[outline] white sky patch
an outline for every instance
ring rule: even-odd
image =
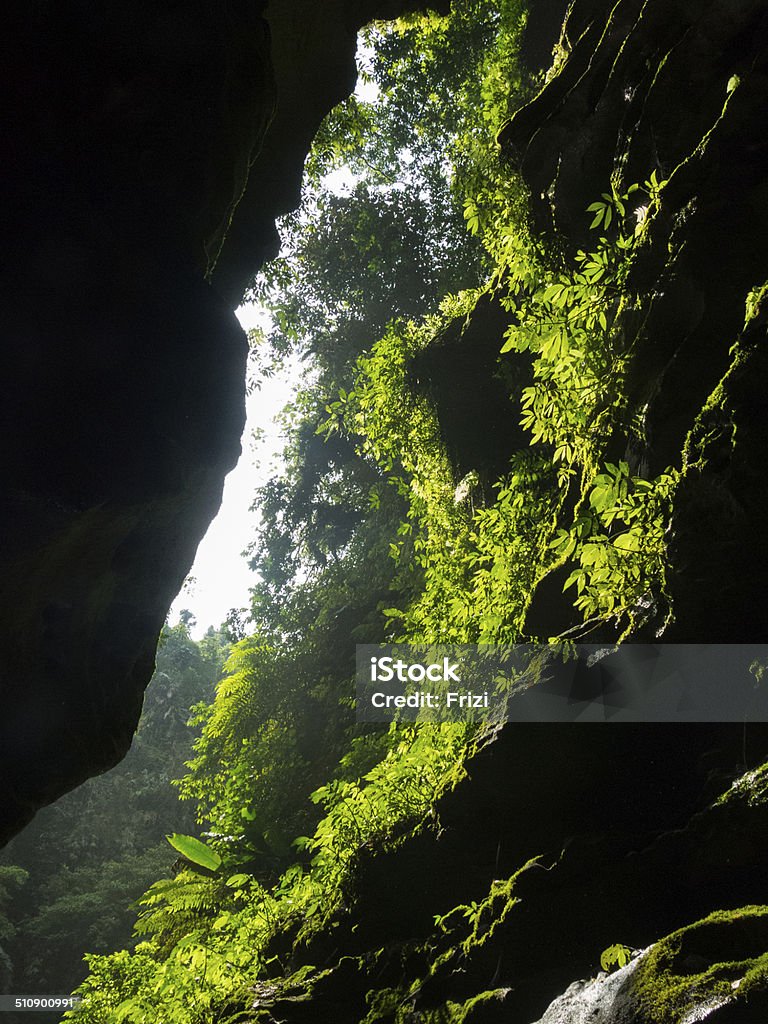
[[[350,194],[360,178],[354,174],[346,167],[342,167],[334,170],[324,176],[322,180],[323,187],[336,195],[342,196]]]
[[[356,55],[356,61],[359,73],[354,94],[359,101],[371,103],[377,100],[380,95],[381,91],[377,83],[371,79],[373,54],[373,48],[367,45],[359,34]]]
[[[295,396],[303,371],[297,359],[286,360],[281,370],[247,398],[246,408],[247,418],[242,440],[243,453],[237,465],[226,478],[221,508],[200,544],[188,579],[171,607],[168,621],[175,625],[182,610],[189,609],[197,620],[191,631],[193,638],[199,639],[211,624],[218,629],[231,608],[249,607],[249,588],[254,585],[255,577],[242,553],[254,538],[258,521],[257,513],[250,511],[257,488],[266,482],[274,472],[277,458],[283,447],[281,429],[273,420]],[[245,330],[256,326],[265,327],[265,313],[256,306],[248,305],[237,310],[238,319]],[[260,439],[254,439],[254,431],[264,431]]]
[[[356,60],[359,73],[354,94],[359,101],[367,103],[373,103],[379,98],[381,91],[377,83],[369,77],[371,69],[373,54],[372,48],[366,45],[359,35],[356,56]],[[324,177],[323,186],[336,195],[349,195],[360,178],[344,167],[336,169]]]

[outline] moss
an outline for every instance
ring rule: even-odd
[[[437,1007],[420,1013],[419,1018],[424,1024],[470,1024],[475,1012],[482,1007],[503,1001],[510,990],[506,988],[495,988],[478,993],[461,1003],[449,1000]],[[371,991],[368,999],[371,1010],[360,1024],[378,1024],[385,1021],[395,1024],[404,1024],[413,1019],[413,1001],[409,998],[404,999],[402,991],[394,989]]]
[[[683,447],[683,469],[695,468],[703,470],[708,460],[708,450],[719,443],[727,432],[731,435],[727,438],[732,448],[736,442],[736,428],[730,408],[729,385],[743,371],[749,355],[747,346],[743,341],[734,343],[731,349],[732,362],[724,376],[716,386],[699,413]],[[761,286],[753,288],[746,297],[745,321],[744,325],[745,331],[752,325],[761,324],[768,309],[768,281]]]
[[[736,445],[736,428],[730,408],[728,388],[731,377],[739,374],[748,356],[737,343],[732,349],[733,360],[727,372],[715,388],[697,416],[693,426],[686,438],[682,453],[683,471],[696,470],[703,471],[709,461],[713,450],[719,451],[724,442],[730,450]]]
[[[768,983],[768,906],[748,906],[730,911],[717,911],[700,921],[674,932],[654,945],[638,966],[634,981],[635,991],[642,1014],[641,1019],[649,1024],[684,1024],[696,1008],[715,1007],[745,997]],[[724,952],[732,959],[717,960]]]
[[[511,910],[520,901],[514,894],[515,885],[521,874],[540,862],[540,857],[533,857],[507,880],[493,880],[487,897],[477,907],[473,915],[467,915],[472,923],[472,931],[462,943],[462,952],[468,956],[474,948],[479,948],[491,939],[499,926],[503,924]]]
[[[389,988],[388,989],[372,990],[366,995],[366,1002],[370,1008],[361,1024],[375,1024],[375,1022],[392,1021],[396,1020],[399,1012],[402,1008],[404,997],[403,990]]]
[[[746,302],[745,329],[754,322],[759,323],[764,320],[768,306],[768,282],[765,282],[762,286],[756,287],[749,292]]]
[[[538,857],[530,860],[506,880],[493,880],[488,895],[481,902],[458,906],[434,920],[442,935],[436,946],[433,939],[411,950],[414,957],[428,961],[428,969],[410,983],[390,988],[371,990],[365,997],[369,1010],[361,1024],[378,1024],[382,1022],[403,1023],[411,1019],[414,1007],[429,989],[446,981],[457,969],[457,964],[462,963],[462,973],[474,954],[490,941],[519,899],[514,894],[515,885],[522,873],[540,862]],[[476,1010],[490,1002],[502,1000],[508,992],[508,988],[493,988],[474,994],[462,1003],[442,998],[438,1005],[429,1009],[420,1007],[421,1019],[427,1024],[469,1021]]]
[[[424,1024],[470,1024],[473,1016],[480,1008],[502,1002],[510,990],[509,988],[495,988],[478,993],[462,1003],[448,1001],[441,1007],[434,1011],[423,1015]]]
[[[752,808],[768,802],[768,763],[747,772],[736,780],[729,789],[715,802],[719,805],[725,805],[731,803],[736,799],[743,800]]]

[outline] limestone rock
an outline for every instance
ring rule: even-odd
[[[636,1008],[631,997],[631,981],[638,965],[638,960],[632,960],[629,964],[612,974],[603,974],[586,981],[576,981],[560,996],[551,1003],[544,1015],[533,1024],[633,1024],[637,1021]]]

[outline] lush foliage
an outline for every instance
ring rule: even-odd
[[[486,154],[521,82],[514,56],[522,15],[518,4],[459,3],[452,18],[420,20],[370,32],[379,99],[374,103],[351,102],[327,123],[314,150],[305,207],[284,225],[285,250],[253,292],[271,310],[275,328],[256,348],[264,372],[291,349],[311,361],[312,375],[289,417],[284,469],[257,496],[263,522],[251,553],[259,576],[250,612],[253,634],[235,647],[215,701],[195,711],[202,733],[180,792],[196,801],[205,845],[194,845],[193,828],[171,838],[185,856],[182,871],[153,885],[142,899],[137,931],[141,940],[132,955],[92,956],[78,1020],[155,1020],[161,1003],[165,1021],[198,1021],[243,1005],[247,985],[276,968],[270,944],[278,931],[308,932],[345,906],[360,851],[392,841],[425,818],[437,792],[454,778],[471,733],[461,725],[355,734],[348,705],[353,669],[350,642],[387,637],[393,611],[419,601],[428,567],[421,514],[460,537],[472,517],[453,501],[455,485],[432,408],[407,394],[408,338],[426,344],[430,330],[473,307],[471,292],[434,314],[446,294],[478,286],[487,270],[480,240],[465,228],[467,182],[483,177],[475,155]],[[390,363],[390,387],[366,398],[359,376],[368,359],[384,368],[388,356],[370,352],[382,336],[403,356]],[[389,454],[383,448],[388,416],[413,428]],[[356,178],[333,192],[323,176],[345,160]],[[415,502],[416,471],[435,486]]]
[[[270,953],[270,941],[278,931],[291,930],[299,937],[320,927],[345,906],[354,860],[361,849],[393,840],[408,824],[416,824],[428,811],[440,786],[448,784],[466,740],[465,726],[441,726],[432,730],[414,729],[399,735],[384,759],[356,783],[336,781],[316,791],[312,798],[324,804],[327,813],[313,836],[296,842],[312,857],[307,869],[296,863],[285,871],[277,885],[267,890],[248,872],[232,872],[225,855],[223,868],[208,876],[185,870],[172,879],[155,883],[141,900],[143,909],[136,930],[145,937],[130,960],[124,954],[89,957],[90,976],[80,990],[84,1001],[74,1018],[91,1023],[110,1021],[147,1022],[156,1018],[158,1002],[162,1001],[165,1021],[183,1023],[210,1019],[211,1012],[246,1000],[248,990],[265,970],[280,969],[280,960]]]
[[[223,639],[213,632],[199,645],[190,640],[185,625],[166,628],[160,645],[155,675],[147,693],[142,720],[131,751],[121,765],[108,774],[92,780],[37,815],[33,823],[2,852],[6,866],[0,867],[0,943],[5,949],[0,958],[12,970],[13,992],[66,993],[72,991],[85,975],[84,952],[105,952],[132,942],[135,902],[153,880],[170,872],[175,855],[163,836],[172,827],[184,832],[195,827],[191,810],[181,804],[170,782],[190,753],[192,735],[187,726],[192,705],[211,695],[221,664]]]
[[[677,474],[669,470],[652,482],[630,472],[628,462],[603,462],[618,426],[624,426],[636,451],[644,451],[643,422],[627,424],[622,385],[635,340],[626,324],[637,303],[629,282],[636,244],[642,240],[649,217],[658,206],[664,183],[653,173],[642,187],[633,183],[623,195],[614,188],[589,206],[592,230],[602,231],[592,252],[578,251],[572,266],[548,266],[534,256],[513,232],[506,231],[492,243],[498,260],[495,285],[506,290],[505,304],[515,316],[502,351],[531,352],[535,381],[522,391],[522,425],[531,432],[533,442],[547,444],[563,495],[577,483],[581,497],[569,524],[560,528],[548,546],[560,563],[570,558],[576,565],[564,585],[577,587],[576,607],[587,618],[615,617],[627,630],[658,601],[663,589],[663,544]],[[632,212],[630,202],[635,193],[645,202]]]
[[[526,10],[516,1],[459,0],[448,18],[428,15],[369,30],[369,74],[378,98],[346,102],[323,126],[309,162],[305,204],[283,226],[285,250],[251,290],[272,315],[273,329],[255,339],[261,374],[291,352],[309,366],[305,385],[287,415],[284,466],[256,497],[262,520],[249,557],[256,572],[248,635],[235,645],[216,694],[194,708],[200,732],[179,791],[197,806],[197,823],[163,828],[180,857],[175,876],[155,882],[141,899],[134,951],[91,956],[77,1021],[142,1023],[158,1018],[176,1024],[241,1018],[259,984],[281,985],[291,969],[291,952],[349,910],[358,865],[373,847],[392,846],[413,829],[430,827],[435,798],[457,779],[475,735],[467,725],[362,730],[352,722],[353,644],[388,640],[505,643],[527,637],[530,597],[548,574],[573,597],[573,622],[610,626],[618,638],[664,603],[664,536],[677,477],[671,470],[650,481],[643,476],[643,423],[628,423],[621,390],[633,349],[633,263],[648,222],[663,201],[664,184],[653,174],[643,186],[595,182],[596,200],[584,214],[595,242],[575,254],[532,236],[525,189],[515,172],[501,160],[495,137],[511,113],[537,86],[521,68],[518,49]],[[482,943],[490,906],[514,904],[506,887],[463,909],[473,942]],[[634,451],[613,451],[621,430],[633,437]]]

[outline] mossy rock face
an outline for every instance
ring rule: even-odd
[[[527,353],[517,354],[517,358],[501,358],[500,353],[512,316],[496,299],[484,292],[468,316],[453,321],[425,348],[413,358],[409,367],[409,382],[414,391],[427,396],[434,406],[444,443],[458,480],[473,472],[478,476],[479,498],[490,499],[493,484],[508,471],[511,453],[529,449],[529,436],[519,424],[514,414],[520,403],[521,390],[533,382],[532,361]]]
[[[588,749],[600,762],[597,733],[557,737],[563,760],[556,762],[545,749],[535,762],[536,741],[545,739],[543,728],[528,735],[521,728],[498,737],[467,763],[467,776],[435,805],[439,829],[424,827],[400,837],[391,850],[372,851],[360,861],[346,910],[327,926],[280,950],[279,961],[296,973],[268,981],[258,996],[264,1022],[359,1024],[532,1024],[694,1024],[688,1011],[721,999],[720,1014],[750,1013],[764,998],[762,976],[768,945],[768,906],[752,906],[750,901],[768,897],[760,878],[768,849],[768,764],[730,783],[720,775],[720,789],[688,821],[676,800],[696,804],[695,790],[710,790],[712,766],[731,761],[733,752],[705,750],[696,758],[693,733],[669,730],[666,767],[657,768],[677,797],[664,809],[660,787],[644,812],[628,798],[637,767],[653,748],[642,748],[642,731],[622,733],[624,759],[616,759],[612,783],[590,775]],[[616,973],[600,975],[601,953],[618,940],[646,950]],[[556,799],[574,778],[578,782],[565,803],[575,803],[579,787],[600,794],[591,811],[581,804],[569,820]],[[531,768],[523,792],[510,786],[519,755]],[[549,810],[549,820],[536,828],[533,813],[537,806]],[[722,1016],[722,1021],[765,1024],[761,1018]],[[541,857],[524,852],[534,835]],[[745,908],[711,913],[715,905]],[[689,765],[701,761],[701,775]]]
[[[764,638],[768,629],[768,612],[765,600],[765,567],[768,562],[768,536],[764,528],[768,483],[763,467],[768,437],[768,422],[764,414],[766,376],[768,372],[765,324],[754,319],[732,350],[732,363],[699,414],[685,443],[683,479],[676,498],[669,539],[670,570],[668,577],[670,594],[678,619],[668,634],[669,639],[685,643],[708,632],[712,640],[747,643]]]
[[[729,1021],[759,1021],[768,1006],[768,907],[760,906],[716,912],[701,921],[679,930],[654,945],[638,965],[631,988],[636,1003],[638,1024],[685,1024],[696,1020]]]
[[[765,279],[768,208],[766,185],[768,147],[759,129],[768,100],[766,7],[757,0],[670,4],[662,0],[624,0],[616,4],[577,0],[569,6],[556,62],[539,94],[514,114],[498,136],[504,156],[529,185],[534,226],[554,252],[572,252],[595,245],[586,209],[607,182],[622,191],[654,174],[663,182],[659,207],[636,249],[626,288],[628,303],[620,324],[632,355],[622,389],[626,412],[600,457],[614,463],[622,459],[649,480],[671,468],[679,472],[693,433],[701,444],[706,417],[719,420],[721,437],[709,439],[696,467],[689,466],[679,491],[670,538],[670,583],[647,634],[671,642],[744,642],[765,636],[768,620],[761,594],[768,544],[764,511],[768,497],[762,465],[766,440],[765,417],[761,409],[766,374],[764,310],[745,331],[745,302]],[[529,624],[555,635],[575,625],[568,610],[559,609],[555,580],[533,596]],[[721,381],[724,389],[718,409],[710,403]]]
[[[714,1024],[758,1024],[766,1019],[768,1008],[768,907],[745,907],[731,911],[719,911],[698,922],[678,930],[644,950],[626,966],[612,974],[573,983],[564,994],[555,1000],[536,1024],[691,1024],[705,1020]]]

